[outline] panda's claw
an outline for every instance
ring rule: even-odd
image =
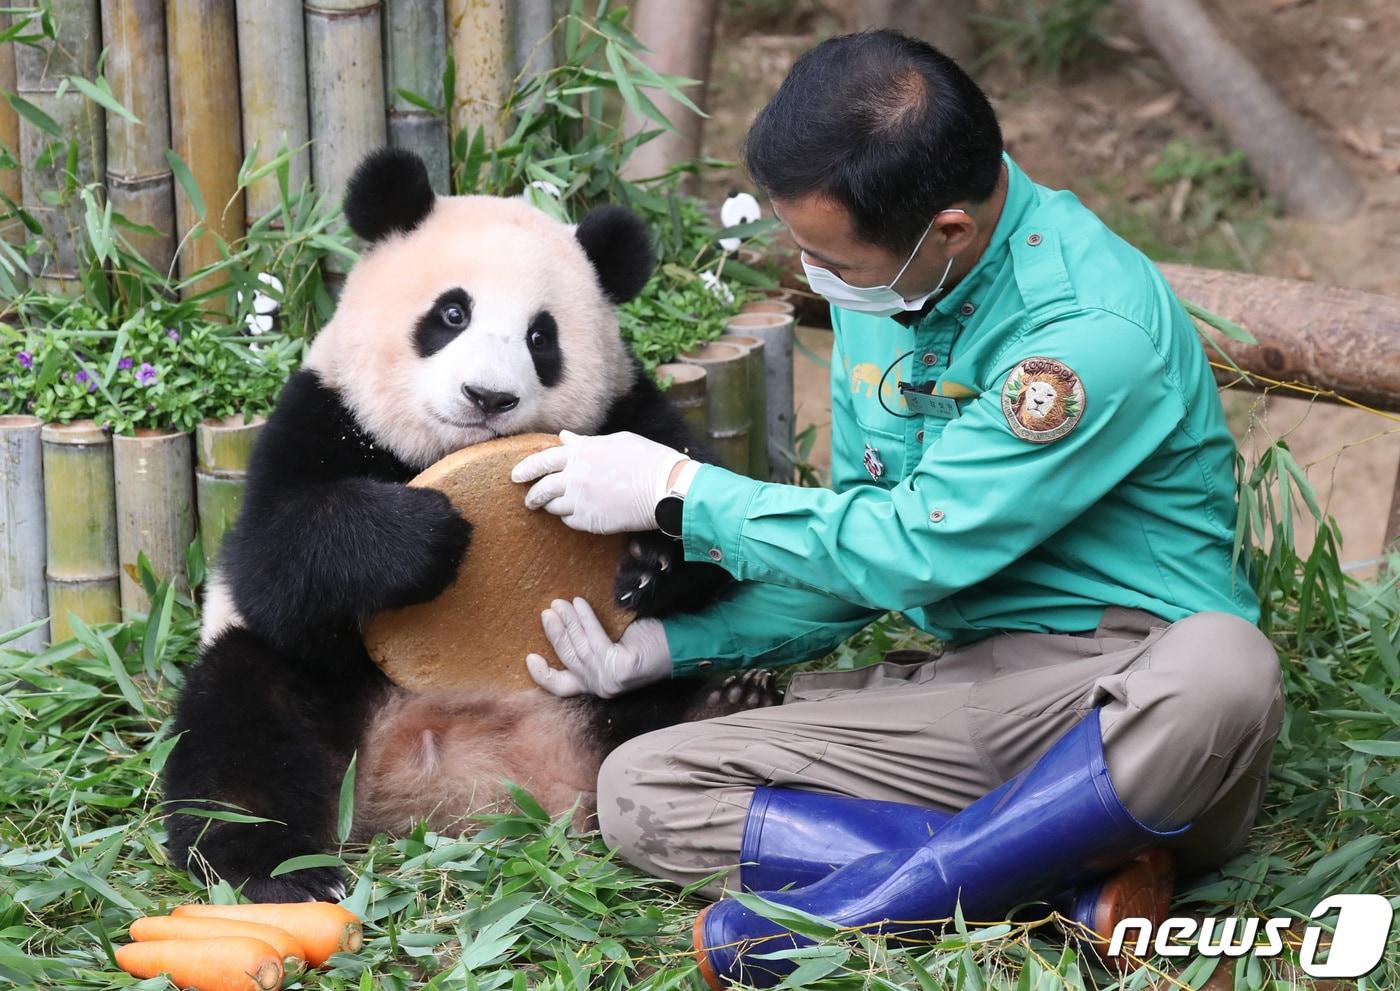
[[[771,672],[766,669],[752,669],[729,675],[720,681],[711,683],[708,689],[703,692],[687,715],[687,721],[718,717],[779,704],[782,697],[775,684]]]

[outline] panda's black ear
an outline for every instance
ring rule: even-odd
[[[419,225],[432,211],[435,198],[424,163],[419,156],[405,149],[385,148],[374,151],[362,160],[349,181],[343,209],[351,228],[358,236],[371,243],[397,232],[407,233]]]
[[[577,226],[576,236],[597,273],[603,291],[608,300],[615,305],[627,302],[640,292],[652,274],[656,260],[650,232],[643,221],[631,211],[618,206],[605,205],[592,209]]]

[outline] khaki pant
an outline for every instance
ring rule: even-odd
[[[1109,774],[1128,810],[1154,829],[1170,829],[1191,821],[1192,828],[1169,841],[1186,876],[1216,866],[1242,850],[1261,803],[1271,754],[1284,715],[1278,657],[1257,627],[1227,613],[1201,613],[1169,625],[1144,611],[1109,608],[1097,630],[1084,634],[1002,633],[934,659],[920,651],[894,651],[880,664],[853,671],[802,674],[793,679],[784,705],[664,729],[633,739],[611,754],[599,772],[598,815],[604,838],[640,869],[687,885],[727,867],[725,879],[701,889],[712,896],[738,884],[738,850],[753,787],[764,784],[959,810],[1027,767],[1094,706],[1099,708]]]

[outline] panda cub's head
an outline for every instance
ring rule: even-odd
[[[615,307],[638,294],[656,263],[649,233],[638,217],[619,207],[596,207],[575,227],[559,222],[522,200],[482,196],[435,196],[422,161],[410,152],[391,148],[369,155],[351,178],[344,207],[351,228],[369,244],[347,277],[334,317],[317,336],[304,363],[340,394],[364,430],[410,466],[422,468],[453,451],[497,436],[535,431],[596,432],[615,400],[632,388],[637,369],[619,334]]]

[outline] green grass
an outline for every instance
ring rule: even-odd
[[[114,969],[109,948],[133,918],[195,899],[234,897],[225,884],[206,891],[164,859],[157,778],[171,747],[169,707],[196,649],[197,613],[193,603],[164,585],[156,588],[154,618],[91,628],[34,656],[0,647],[0,982],[50,989],[165,988],[163,979],[139,983]],[[486,818],[481,831],[469,838],[426,833],[333,851],[354,878],[347,904],[367,920],[364,950],[301,980],[300,987],[326,989],[701,988],[689,951],[689,927],[699,903],[666,883],[646,878],[612,857],[594,833],[575,831],[567,818],[553,823],[522,793],[515,812]],[[1400,718],[1399,601],[1395,584],[1361,585],[1342,580],[1329,542],[1300,562],[1286,540],[1263,541],[1271,550],[1253,554],[1269,600],[1268,624],[1282,655],[1290,707],[1265,808],[1249,852],[1180,892],[1179,909],[1216,915],[1305,916],[1325,893],[1397,891]],[[1052,924],[1031,924],[956,931],[933,945],[899,948],[868,940],[820,945],[806,958],[801,978],[827,988],[1008,989],[1198,987],[1217,966],[1242,990],[1294,988],[1288,960],[1192,961],[1181,985],[1153,984],[1148,970],[1114,978],[1065,945]],[[1251,544],[1259,534],[1288,535],[1282,499],[1306,512],[1310,492],[1293,481],[1285,450],[1263,466],[1243,488]],[[853,638],[824,663],[850,667],[874,660],[886,649],[925,639],[891,616]],[[1400,963],[1393,955],[1360,988],[1400,987]]]

